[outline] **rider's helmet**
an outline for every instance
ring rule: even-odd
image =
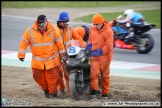
[[[76,29],[75,27],[75,31],[79,34],[77,35],[81,36],[83,39],[85,34],[86,33],[84,28],[80,26],[79,25]]]
[[[132,9],[128,9],[124,11],[124,15],[126,18],[126,16],[134,13],[134,10]]]
[[[62,12],[59,17],[59,21],[63,21],[68,22],[69,20],[69,16],[67,12]]]

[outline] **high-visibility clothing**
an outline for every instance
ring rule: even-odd
[[[90,69],[90,73],[91,85],[92,89],[97,91],[99,90],[98,86],[99,88],[98,83],[98,78],[99,74],[101,74],[101,78],[102,90],[102,94],[109,94],[110,90],[110,62],[102,61],[98,61],[96,62],[90,62],[90,67],[91,65]]]
[[[102,29],[98,30],[93,25],[90,29],[90,33],[89,40],[89,44],[92,44],[92,50],[96,50],[100,48],[102,48],[102,55],[97,57],[91,56],[90,57],[90,70],[91,86],[92,90],[99,90],[98,85],[98,79],[99,71],[101,74],[102,92],[102,94],[106,95],[109,94],[110,88],[110,65],[113,55],[113,45],[114,35],[112,30],[108,24],[108,23],[105,19],[104,21],[104,25]]]
[[[33,25],[27,28],[22,37],[20,43],[18,54],[18,58],[25,58],[26,50],[29,44],[30,46],[30,47],[32,55],[32,62],[31,64],[32,68],[35,68],[44,70],[44,64],[47,70],[56,66],[59,66],[60,64],[60,59],[59,55],[66,52],[64,48],[62,36],[61,36],[59,31],[58,28],[52,26],[52,25],[48,20],[47,23],[47,30],[43,35],[39,30],[37,25],[37,21],[35,21]]]
[[[57,67],[54,67],[50,69],[46,70],[47,69],[43,70],[34,68],[32,68],[33,76],[34,80],[39,84],[42,90],[49,90],[49,94],[56,93],[58,92],[57,87],[59,83],[58,84],[59,78],[59,66],[55,66]]]
[[[64,47],[65,45],[65,49],[66,51],[66,46],[70,40],[75,39],[79,40],[81,44],[82,47],[85,47],[86,45],[86,44],[82,38],[78,35],[74,28],[70,25],[69,25],[64,29],[60,29],[57,25],[56,23],[54,26],[54,27],[58,28],[63,39]],[[65,86],[64,87],[63,75],[61,74],[64,74],[64,78],[65,78],[68,89],[68,92],[70,92],[69,85],[69,77],[64,66],[63,67],[63,63],[62,65],[61,68],[62,66],[62,71],[60,72],[59,89],[62,90],[63,90]],[[62,72],[64,73],[61,73]]]
[[[106,20],[104,23],[104,27],[100,30],[96,30],[95,26],[92,26],[90,29],[90,33],[89,40],[88,40],[91,45],[92,43],[92,50],[96,50],[100,48],[102,48],[103,55],[96,57],[91,56],[91,61],[108,61],[112,60],[113,50],[113,43],[114,35],[113,31],[108,24],[108,23]]]
[[[62,29],[58,28],[57,24],[55,24],[54,27],[57,27],[60,31],[61,37],[62,35],[64,46],[65,44],[65,47],[68,42],[69,41],[73,39],[75,39],[79,40],[83,48],[84,47],[86,46],[86,44],[82,38],[78,35],[74,28],[70,25],[69,25],[64,29]]]

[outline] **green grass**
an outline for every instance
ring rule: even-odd
[[[2,8],[46,8],[44,7],[53,8],[87,8],[104,7],[108,7],[121,6],[125,6],[139,4],[145,4],[152,1],[141,1],[143,2],[135,1],[102,1],[67,1],[69,2],[63,1],[52,1],[40,2],[32,1],[34,2],[24,1],[20,1],[3,1],[1,5]],[[156,24],[156,27],[154,28],[161,28],[161,20],[160,11],[159,9],[157,10],[146,10],[138,11],[143,14],[148,23],[152,23]],[[118,16],[119,15],[124,13],[122,12],[116,12],[112,13],[100,13],[109,21],[110,21]],[[93,14],[86,16],[85,16],[75,20],[83,20],[85,22],[90,22],[90,24],[93,17]]]
[[[15,1],[11,2],[13,1],[8,2],[10,1],[5,1],[1,2],[2,4],[2,8],[42,8],[46,7],[51,8],[70,8],[68,7],[73,8],[85,8],[100,7],[107,7],[122,6],[127,5],[142,4],[148,3],[148,1],[144,2],[143,0],[142,2],[132,1],[128,2],[128,1],[115,2],[111,1],[101,1],[103,2],[95,1],[67,1],[69,2],[62,1],[58,2],[60,1],[55,1],[39,2],[34,2],[36,1],[31,2],[27,1],[27,2],[22,1],[24,2],[17,1],[17,2]]]
[[[157,10],[141,10],[137,12],[140,12],[144,16],[147,22],[148,23],[152,23],[156,25],[155,29],[156,28],[161,28],[161,22],[160,24],[161,20],[161,13],[160,15],[161,11],[160,9],[155,9]],[[119,15],[123,15],[123,12],[115,12],[111,13],[99,13],[102,14],[105,19],[109,21],[113,20],[114,19]],[[94,14],[93,14],[79,18],[76,19],[76,21],[81,20],[85,22],[87,22],[91,23],[92,21],[92,17],[93,19]]]

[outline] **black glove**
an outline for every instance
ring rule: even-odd
[[[119,23],[115,20],[113,20],[113,22],[114,24]]]
[[[20,61],[24,62],[24,58],[19,58]]]
[[[64,61],[67,61],[68,58],[67,55],[64,55],[64,57],[63,55],[61,59]]]

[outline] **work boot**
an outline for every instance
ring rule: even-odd
[[[106,100],[108,99],[108,95],[106,94],[102,94],[102,98]]]
[[[49,98],[49,90],[44,90],[44,94],[46,98]]]
[[[98,91],[94,90],[91,90],[90,95],[90,99],[95,98],[97,97]]]
[[[98,94],[101,94],[102,91],[100,90],[98,90]]]
[[[56,98],[57,97],[57,93],[53,93],[49,95],[50,100],[52,98]]]

